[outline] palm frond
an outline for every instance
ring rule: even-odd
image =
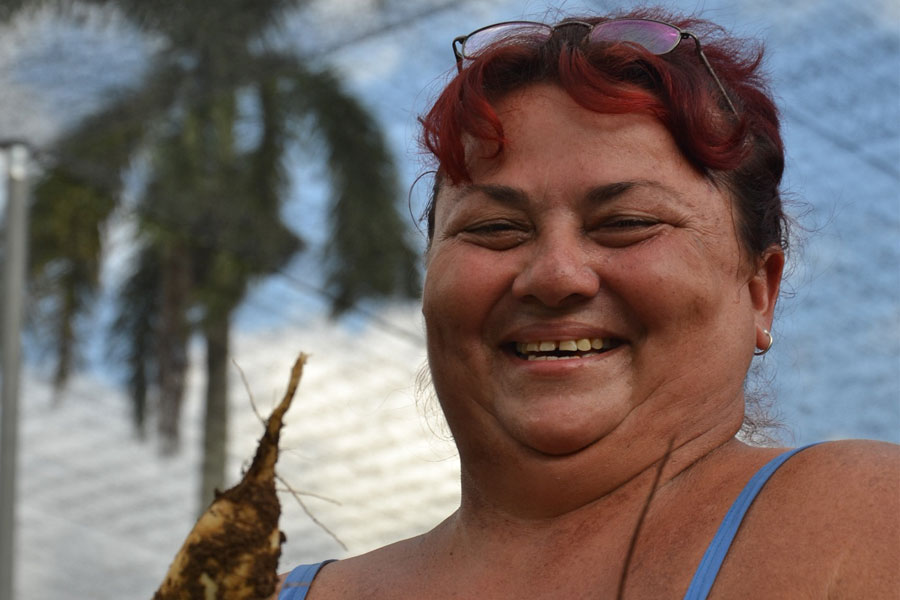
[[[360,102],[346,92],[333,74],[327,71],[301,71],[294,77],[293,104],[312,117],[319,141],[325,146],[333,196],[330,220],[330,238],[325,250],[328,287],[334,298],[333,309],[337,315],[349,308],[362,297],[417,296],[419,292],[418,258],[407,238],[407,229],[398,211],[399,191],[394,163],[378,124]]]
[[[180,443],[180,417],[184,394],[188,364],[187,349],[191,327],[188,317],[194,286],[191,275],[191,259],[189,251],[185,244],[176,242],[157,248],[160,255],[160,274],[158,292],[160,296],[159,321],[156,334],[159,345],[155,348],[159,391],[159,430],[163,443],[163,452],[168,455],[177,451]]]
[[[148,74],[143,84],[137,89],[112,92],[110,101],[97,112],[83,120],[60,139],[55,145],[53,170],[64,172],[71,178],[81,180],[93,186],[104,188],[115,194],[121,189],[123,175],[127,172],[135,153],[145,140],[150,128],[160,123],[173,108],[184,76],[183,70],[177,65],[166,63],[159,66]]]
[[[103,228],[115,205],[115,199],[103,190],[88,185],[57,172],[50,172],[34,189],[30,221],[29,287],[32,300],[29,322],[50,340],[57,356],[54,379],[57,392],[63,387],[72,369],[77,352],[76,319],[89,309],[98,290],[101,259]]]
[[[161,308],[159,291],[161,276],[161,260],[157,249],[146,244],[138,253],[129,277],[119,289],[116,316],[112,326],[108,354],[116,363],[124,359],[127,370],[127,382],[132,401],[134,426],[141,438],[145,435],[148,410],[148,393],[157,377],[157,350],[159,346],[158,332]]]
[[[72,368],[78,346],[75,322],[92,305],[99,285],[104,227],[119,202],[123,178],[137,149],[143,141],[150,118],[165,112],[172,98],[171,82],[172,70],[167,68],[148,79],[147,84],[138,90],[125,94],[66,134],[59,142],[54,162],[36,183],[30,223],[30,287],[37,302],[32,305],[44,309],[39,318],[31,317],[30,322],[42,327],[56,349],[57,359],[54,380],[58,390],[64,385]]]

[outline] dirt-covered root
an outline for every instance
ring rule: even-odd
[[[231,489],[220,493],[198,520],[173,561],[163,583],[154,596],[154,600],[256,600],[270,597],[276,590],[278,561],[284,536],[278,527],[280,504],[276,493],[274,468],[278,457],[278,441],[284,415],[293,400],[307,356],[302,353],[294,364],[285,396],[270,416],[253,461],[241,481]]]

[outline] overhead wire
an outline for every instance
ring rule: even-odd
[[[395,30],[410,27],[422,20],[452,9],[458,9],[466,1],[452,0],[431,5],[411,15],[381,24],[354,36],[321,48],[311,54],[315,56],[325,56],[372,39],[385,35]],[[394,323],[372,310],[357,304],[349,308],[347,312],[360,314],[386,333],[417,345],[422,344],[423,336],[421,332],[412,331]],[[270,276],[281,277],[290,285],[302,292],[315,295],[328,301],[335,300],[335,295],[322,287],[306,282],[283,268],[273,272]],[[34,159],[39,164],[49,165],[56,163],[56,156],[52,150],[33,148]],[[157,214],[153,219],[158,226],[175,225],[172,223],[165,224],[163,215]],[[229,252],[229,250],[211,242],[210,247],[218,251]]]
[[[879,157],[865,153],[862,147],[857,143],[820,124],[792,107],[788,106],[783,108],[790,121],[809,130],[839,149],[865,162],[880,172],[892,178],[900,178],[900,168]],[[449,1],[432,5],[411,16],[381,24],[351,38],[346,38],[317,50],[313,55],[328,55],[371,39],[385,35],[397,29],[411,27],[418,21],[460,6],[460,2]],[[356,304],[348,311],[363,316],[389,335],[417,344],[422,344],[423,333],[410,330],[393,322],[374,311]],[[269,276],[282,278],[288,285],[303,293],[329,301],[335,300],[334,294],[320,286],[299,277],[285,268],[280,268]],[[53,161],[53,153],[45,150],[35,149],[39,160]],[[216,251],[229,251],[219,246],[210,240],[206,240]],[[162,215],[155,215],[154,219],[159,226],[164,226]]]
[[[833,129],[821,124],[820,120],[811,117],[791,106],[785,106],[782,110],[791,122],[811,132],[829,143],[834,147],[869,165],[874,169],[895,180],[900,180],[900,165],[891,163],[879,157],[866,152],[862,145],[839,134]]]

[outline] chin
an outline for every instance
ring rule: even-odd
[[[565,456],[577,453],[588,448],[615,430],[630,413],[630,403],[614,400],[617,396],[611,393],[605,394],[603,401],[595,394],[573,390],[571,394],[562,395],[549,393],[532,395],[528,397],[519,396],[512,402],[497,402],[494,413],[497,424],[520,445],[539,453],[551,456]]]
[[[568,427],[562,427],[552,428],[542,427],[538,428],[525,428],[513,433],[513,437],[524,446],[537,453],[552,457],[564,457],[576,454],[588,448],[601,439],[609,432],[606,428],[600,431],[593,427],[590,431],[583,427],[572,428]]]

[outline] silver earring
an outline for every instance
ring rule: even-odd
[[[763,333],[768,337],[768,343],[765,348],[758,350],[754,350],[754,356],[761,356],[766,354],[772,347],[774,343],[774,338],[768,329],[763,329]]]

